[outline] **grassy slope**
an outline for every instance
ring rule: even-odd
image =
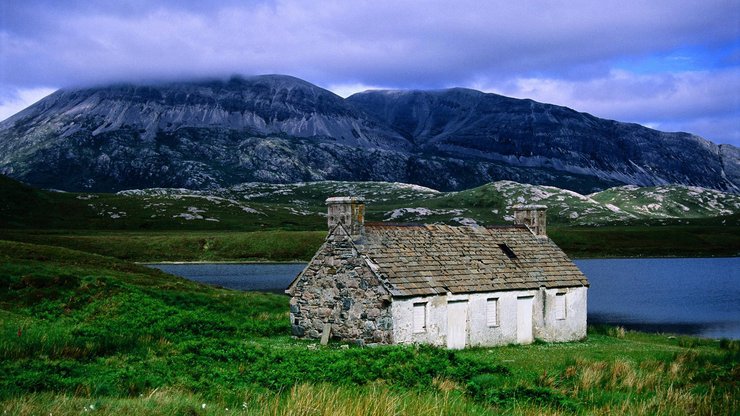
[[[142,262],[170,261],[307,261],[313,256],[325,237],[326,231],[268,231],[250,232],[204,231],[181,232],[169,231],[132,232],[122,231],[65,231],[51,232],[47,230],[0,230],[0,238],[8,240],[63,247],[114,257],[119,259]]]
[[[326,231],[270,231],[248,232],[210,231],[162,231],[156,232],[96,231],[0,230],[0,239],[58,246],[134,261],[146,262],[167,261],[309,261],[325,238]],[[549,236],[572,258],[614,257],[689,257],[736,256],[740,254],[740,233],[735,226],[698,225],[658,226],[571,227],[555,226],[549,227]]]
[[[55,247],[0,241],[0,285],[8,290],[0,291],[0,410],[12,414],[78,414],[82,412],[170,414],[264,414],[487,414],[500,411],[529,414],[583,413],[598,414],[669,414],[700,413],[731,414],[738,412],[738,343],[593,329],[585,342],[448,351],[426,347],[340,348],[339,344],[317,348],[313,342],[295,341],[289,337],[287,297],[215,289],[118,260]]]
[[[325,223],[325,197],[337,195],[366,195],[368,221],[459,223],[463,219],[472,219],[483,225],[511,223],[511,207],[525,202],[548,205],[548,219],[551,224],[579,226],[604,225],[680,224],[689,221],[710,221],[717,225],[740,226],[740,196],[708,190],[675,186],[646,188],[622,187],[587,196],[547,186],[536,186],[503,181],[460,192],[444,193],[404,184],[363,182],[325,182],[283,185],[259,184],[245,184],[232,188],[207,191],[195,191],[180,189],[157,189],[126,192],[122,194],[69,194],[35,190],[0,175],[0,228],[76,229],[145,231],[154,230],[215,230],[254,231],[268,229],[321,230]]]
[[[366,182],[327,182],[289,185],[245,184],[230,189],[204,192],[181,190],[132,191],[125,195],[53,193],[30,188],[0,175],[0,239],[55,245],[138,261],[239,261],[256,260],[279,261],[308,260],[322,241],[325,223],[323,200],[330,195],[340,194],[367,195],[369,221],[456,222],[455,218],[473,218],[483,224],[501,224],[509,206],[520,201],[549,204],[550,236],[572,257],[667,256],[735,256],[740,254],[740,213],[716,217],[690,217],[733,212],[740,203],[740,197],[697,188],[677,187],[640,188],[624,187],[606,191],[588,197],[550,187],[499,182],[456,193],[442,193],[410,185]],[[621,226],[584,227],[575,224],[609,220]],[[604,204],[622,204],[623,211],[615,212]],[[644,215],[647,210],[651,219],[636,219],[629,216]],[[683,215],[667,219],[666,215]]]
[[[326,220],[319,216],[298,216],[283,208],[261,204],[236,204],[208,197],[201,198],[177,195],[171,196],[144,197],[110,194],[83,194],[50,192],[34,189],[0,175],[0,229],[115,230],[141,231],[182,230],[226,230],[255,231],[267,229],[306,230],[319,229]]]
[[[613,188],[588,196],[598,202],[617,206],[624,211],[637,216],[650,215],[657,218],[665,217],[694,218],[730,215],[737,212],[740,207],[740,196],[729,194],[714,190],[696,187],[673,186],[642,187],[628,186]]]
[[[731,257],[740,255],[740,227],[695,224],[695,225],[632,226],[586,227],[549,227],[548,235],[572,258],[621,257]]]

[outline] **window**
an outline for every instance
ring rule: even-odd
[[[495,327],[499,325],[498,318],[499,313],[498,312],[498,298],[492,298],[487,300],[486,310],[487,322],[488,327]]]
[[[502,244],[498,244],[498,246],[504,253],[508,258],[512,259],[516,259],[518,257],[517,256],[511,248],[507,244],[503,243]]]
[[[565,293],[557,293],[555,297],[555,319],[562,320],[566,319],[566,300]]]
[[[412,316],[413,323],[413,333],[421,333],[426,332],[426,303],[413,303],[413,318]]]

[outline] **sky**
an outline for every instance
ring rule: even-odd
[[[740,145],[740,0],[631,0],[406,1],[402,0],[342,1],[286,1],[121,0],[0,0],[0,121],[58,89],[95,86],[107,83],[174,80],[237,75],[286,74],[298,77],[344,96],[369,89],[434,89],[462,87],[566,106],[601,117],[640,124],[661,130],[691,132],[715,142]]]

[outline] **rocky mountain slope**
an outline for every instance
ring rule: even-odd
[[[736,192],[740,191],[740,151],[732,146],[718,145],[686,133],[663,133],[637,125],[604,120],[566,108],[462,89],[435,91],[387,91],[360,93],[346,99],[294,77],[272,75],[246,78],[144,85],[126,85],[59,91],[0,124],[0,172],[38,187],[78,191],[114,191],[133,188],[174,187],[209,190],[246,182],[286,183],[327,180],[394,181],[423,185],[442,190],[462,190],[500,179],[554,186],[585,193],[625,184],[645,186],[675,183]]]
[[[591,176],[603,180],[645,186],[675,183],[700,185],[736,191],[739,184],[737,147],[716,145],[697,136],[685,133],[665,133],[638,125],[602,119],[564,107],[517,99],[466,89],[456,88],[442,91],[372,91],[356,94],[348,98],[351,103],[381,119],[413,143],[424,153],[463,159],[476,159]]]

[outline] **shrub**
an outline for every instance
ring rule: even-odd
[[[502,407],[506,407],[526,404],[538,406],[547,406],[569,411],[576,411],[577,407],[577,403],[570,398],[550,388],[544,387],[529,387],[522,385],[508,386],[507,380],[498,374],[484,374],[472,378],[466,387],[466,391],[474,400],[491,405]]]

